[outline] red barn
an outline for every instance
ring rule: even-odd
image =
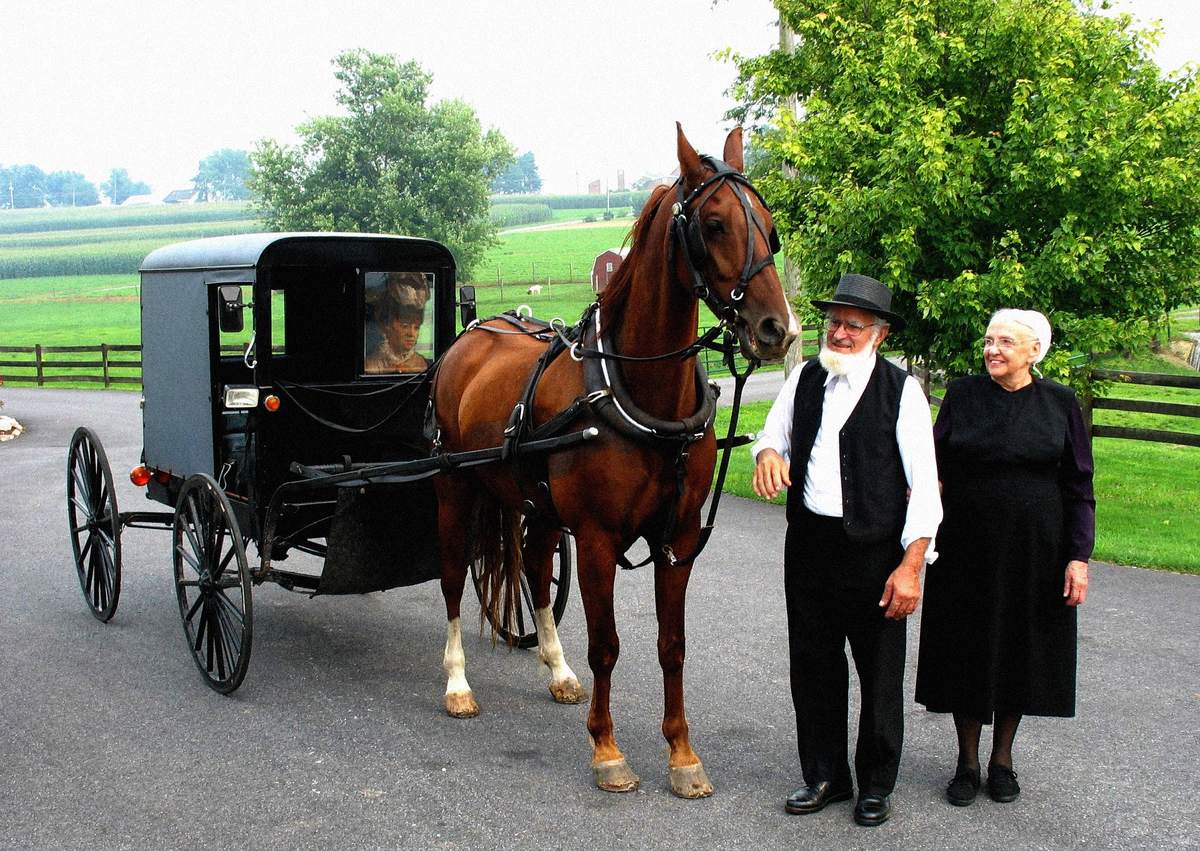
[[[629,251],[628,247],[608,249],[597,256],[594,262],[591,274],[591,285],[593,292],[600,293],[606,288],[612,276],[620,266]]]

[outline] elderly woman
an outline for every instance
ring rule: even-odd
[[[1089,560],[1094,540],[1093,461],[1080,404],[1070,388],[1030,374],[1051,345],[1051,328],[1045,316],[1035,311],[1005,309],[992,316],[982,343],[987,376],[969,376],[950,383],[933,430],[945,513],[938,535],[939,558],[927,571],[915,697],[931,711],[953,713],[958,740],[957,770],[946,791],[950,803],[964,807],[974,800],[981,785],[979,745],[983,725],[994,723],[992,749],[988,765],[987,792],[997,802],[1011,802],[1021,793],[1012,759],[1012,743],[1023,715],[1070,717],[1075,714],[1076,652],[1076,607],[1086,599]]]

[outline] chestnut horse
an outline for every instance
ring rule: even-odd
[[[654,566],[659,658],[665,689],[663,733],[668,742],[671,791],[687,799],[710,795],[713,789],[690,742],[683,704],[684,600],[693,560],[702,540],[701,511],[713,481],[716,443],[711,426],[715,397],[696,362],[699,303],[703,299],[738,337],[744,354],[756,360],[781,359],[799,330],[772,261],[778,245],[769,211],[743,175],[741,128],[728,134],[722,162],[698,155],[676,125],[680,183],[654,192],[633,228],[630,253],[571,339],[559,329],[532,329],[522,320],[494,318],[471,328],[449,349],[436,370],[433,388],[434,454],[513,445],[507,462],[448,472],[436,477],[443,593],[448,615],[446,709],[452,716],[471,717],[479,711],[466,679],[459,606],[471,560],[482,559],[486,587],[513,590],[522,562],[533,596],[540,658],[551,670],[551,691],[558,702],[581,703],[588,695],[564,660],[549,602],[553,557],[564,528],[576,536],[578,583],[586,616],[593,690],[587,725],[593,744],[592,774],[600,789],[631,792],[640,783],[615,742],[610,707],[611,674],[620,652],[612,601],[617,564],[640,537],[649,543]],[[558,432],[595,428],[599,436],[561,451],[522,456],[511,435],[524,429],[536,436],[557,425]],[[571,356],[544,357],[556,332]]]

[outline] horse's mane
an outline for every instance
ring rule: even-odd
[[[630,296],[634,273],[641,260],[641,256],[648,250],[647,241],[647,234],[664,195],[674,187],[659,186],[654,189],[644,206],[642,211],[623,244],[630,244],[630,249],[628,254],[614,273],[607,286],[596,298],[601,303],[603,321],[608,330],[613,330],[620,320]]]

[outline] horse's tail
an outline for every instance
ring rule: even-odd
[[[473,508],[472,526],[473,530],[472,558],[478,567],[478,589],[481,601],[479,630],[483,631],[485,620],[490,621],[493,644],[497,641],[496,624],[515,625],[517,604],[521,593],[520,578],[523,567],[521,514],[505,505],[487,489],[481,489]],[[516,630],[510,626],[508,630],[508,641],[511,647]]]

